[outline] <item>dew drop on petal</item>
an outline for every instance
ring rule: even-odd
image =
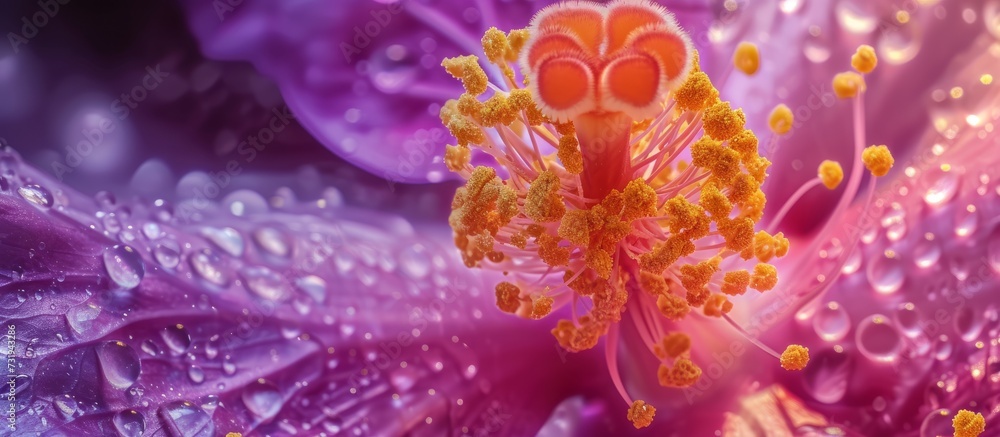
[[[897,258],[891,258],[883,256],[877,256],[874,260],[870,261],[867,267],[867,278],[874,289],[881,294],[890,294],[899,290],[903,284],[905,277],[905,272],[902,265],[902,261]]]
[[[66,316],[67,321],[70,326],[76,333],[81,334],[85,333],[93,327],[94,321],[100,314],[101,308],[93,304],[88,303],[75,306],[68,310]]]
[[[957,192],[959,183],[958,177],[952,172],[939,169],[933,169],[928,171],[923,180],[927,181],[927,185],[925,193],[923,197],[926,203],[932,207],[938,207],[946,203],[952,199]]]
[[[861,354],[874,361],[891,362],[898,358],[902,348],[902,342],[899,333],[889,322],[888,318],[882,315],[875,315],[865,319],[858,325],[856,333],[856,343]]]
[[[817,309],[813,319],[813,326],[817,335],[824,340],[829,341],[837,341],[842,339],[846,336],[850,329],[850,317],[844,308],[837,302],[831,301]]]
[[[212,437],[215,433],[215,427],[211,417],[203,410],[194,404],[188,401],[179,401],[162,406],[159,411],[159,415],[163,422],[165,427],[169,430],[171,435],[175,435],[181,437]]]
[[[65,395],[57,396],[53,402],[55,408],[64,418],[69,419],[75,416],[79,410],[78,402],[69,395]]]
[[[954,232],[957,237],[968,237],[975,233],[978,228],[978,214],[976,208],[970,204],[969,206],[958,208],[956,211]]]
[[[400,255],[400,261],[402,269],[407,275],[414,279],[420,279],[426,277],[429,273],[431,269],[431,261],[424,246],[416,244],[403,250]]]
[[[848,383],[852,375],[853,367],[853,359],[850,355],[830,349],[824,349],[814,355],[803,373],[807,390],[817,401],[829,404],[839,402],[846,394]]]
[[[123,437],[140,437],[144,434],[145,428],[145,421],[142,414],[134,410],[123,410],[115,414],[113,418],[113,423],[117,432]]]
[[[259,380],[248,385],[244,390],[242,395],[242,399],[246,407],[259,419],[263,421],[274,417],[281,409],[283,405],[283,399],[281,393],[275,385],[265,380]]]
[[[955,310],[954,319],[954,327],[956,331],[964,341],[971,342],[979,338],[984,326],[984,321],[983,312],[981,308],[975,308],[968,304],[964,304]]]
[[[136,287],[140,284],[145,272],[143,261],[136,251],[129,246],[125,245],[116,245],[104,251],[103,258],[105,267],[111,279],[119,286],[125,289],[132,289]]]
[[[204,370],[200,367],[193,364],[188,370],[188,376],[192,382],[196,384],[200,384],[204,382],[205,378],[205,374]]]
[[[204,250],[194,254],[190,258],[190,263],[192,267],[198,275],[207,281],[218,286],[222,286],[226,284],[228,280],[220,265],[221,261],[218,256],[208,250]]]
[[[914,304],[909,302],[901,305],[897,308],[895,318],[897,325],[902,333],[910,337],[913,337],[919,334],[921,330],[921,317],[918,309]]]
[[[920,427],[920,437],[927,437],[946,436],[953,435],[954,431],[952,419],[953,414],[947,409],[939,409],[930,412],[923,420]]]
[[[327,285],[325,280],[315,275],[309,275],[296,280],[296,286],[315,301],[320,303],[325,302],[327,290]]]
[[[253,232],[253,236],[254,242],[263,250],[269,254],[280,257],[287,257],[290,252],[291,244],[286,236],[279,230],[273,227],[262,227]]]
[[[232,256],[237,257],[241,256],[244,252],[245,244],[242,235],[236,230],[230,227],[220,228],[206,227],[200,232],[204,237],[213,243],[225,252]]]
[[[943,335],[939,337],[938,341],[935,346],[934,353],[936,359],[940,361],[944,361],[950,358],[953,350],[952,344],[950,340],[947,336]]]
[[[987,253],[986,255],[987,261],[994,272],[1000,274],[1000,226],[997,226],[992,232],[988,238],[987,247]]]
[[[863,255],[862,250],[856,249],[852,250],[848,257],[844,262],[843,266],[841,270],[843,274],[848,275],[853,274],[859,270],[862,264],[863,260]]]
[[[164,240],[156,245],[153,250],[154,257],[160,265],[166,268],[173,268],[177,267],[180,261],[180,251],[177,243],[172,240]]]
[[[916,266],[925,269],[930,267],[937,263],[940,258],[941,252],[939,244],[933,240],[928,240],[924,239],[915,244],[912,254]]]
[[[18,188],[18,192],[21,197],[33,204],[42,207],[47,208],[53,206],[53,196],[48,190],[41,186],[32,184],[33,185],[26,185]]]
[[[286,292],[284,282],[281,276],[269,268],[260,266],[245,267],[241,272],[246,288],[252,293],[262,298],[273,301],[277,301],[281,300],[286,296]]]
[[[100,344],[96,350],[97,354],[105,380],[114,388],[122,390],[126,389],[133,385],[140,376],[141,368],[139,356],[133,348],[122,342],[111,341]]]
[[[161,332],[161,336],[168,347],[174,354],[179,355],[184,353],[191,346],[191,336],[183,325],[178,324],[169,326],[162,331]]]
[[[844,0],[837,3],[835,11],[837,20],[841,27],[849,32],[857,34],[868,34],[875,30],[878,24],[878,17],[872,9],[875,6],[863,0]]]
[[[153,222],[146,222],[142,227],[142,231],[145,236],[150,240],[154,240],[160,238],[163,234],[161,227],[157,223]]]

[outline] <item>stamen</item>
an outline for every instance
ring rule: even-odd
[[[755,75],[759,68],[760,60],[758,48],[756,45],[748,42],[741,42],[737,47],[733,57],[733,63],[734,67],[749,76]]]
[[[780,362],[783,369],[795,371],[800,370],[805,368],[809,360],[808,348],[800,345],[792,344],[787,347],[780,357]]]
[[[794,121],[794,117],[790,108],[784,104],[780,104],[774,108],[770,114],[768,123],[771,131],[778,135],[783,135],[787,133],[792,129]]]
[[[977,437],[985,431],[985,417],[980,413],[974,413],[968,410],[962,409],[953,417],[954,437]]]

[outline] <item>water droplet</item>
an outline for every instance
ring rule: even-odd
[[[825,62],[830,58],[831,54],[828,41],[820,35],[807,34],[805,37],[806,39],[803,45],[803,53],[806,58],[815,63],[821,63]]]
[[[939,244],[933,240],[921,240],[914,246],[913,251],[914,263],[921,268],[928,268],[934,265],[939,260],[941,253]]]
[[[835,11],[837,19],[843,29],[856,34],[868,34],[875,30],[878,24],[878,19],[873,6],[869,2],[863,1],[845,1],[838,2]]]
[[[233,192],[227,195],[222,202],[223,207],[235,216],[245,216],[257,214],[266,213],[269,209],[267,202],[260,194],[254,191],[245,189],[241,189]]]
[[[901,220],[889,225],[886,229],[886,235],[889,240],[893,242],[898,241],[904,237],[907,231],[907,227],[905,221]]]
[[[253,266],[242,269],[242,275],[246,288],[256,295],[265,299],[276,301],[281,300],[286,297],[286,291],[284,282],[281,276],[269,268],[257,266]]]
[[[125,245],[116,245],[104,252],[103,258],[106,269],[111,279],[122,288],[131,290],[140,284],[144,274],[144,266],[141,258],[136,251],[129,246]]]
[[[188,375],[192,382],[196,384],[200,384],[204,382],[205,378],[205,373],[203,369],[198,366],[192,365],[188,370]]]
[[[172,269],[178,266],[180,259],[180,252],[178,244],[172,240],[164,240],[156,245],[156,246],[153,250],[154,257],[159,264],[166,268]]]
[[[151,356],[158,356],[163,353],[160,348],[156,343],[151,340],[145,340],[141,345],[141,349],[146,353]]]
[[[78,403],[68,394],[66,395],[58,396],[54,399],[53,403],[56,409],[64,418],[69,419],[75,416],[79,409]]]
[[[236,365],[227,359],[223,363],[223,369],[224,373],[231,376],[231,375],[235,374],[236,370]]]
[[[388,94],[398,93],[410,85],[414,80],[418,71],[419,57],[414,52],[399,44],[395,44],[381,49],[374,50],[368,60],[368,73],[374,86],[381,91]]]
[[[856,343],[860,352],[866,357],[874,361],[889,362],[896,360],[901,352],[902,344],[901,339],[897,331],[889,322],[888,318],[882,315],[875,315],[863,320],[858,326],[856,336]]]
[[[903,284],[905,277],[905,272],[903,268],[902,263],[898,258],[891,258],[883,256],[878,256],[868,264],[867,273],[867,278],[876,291],[882,294],[890,294],[899,290]]]
[[[137,352],[133,348],[122,342],[111,341],[101,344],[96,350],[103,374],[106,380],[112,387],[122,390],[129,388],[134,384],[140,375],[141,365]]]
[[[172,352],[176,355],[181,355],[191,346],[191,337],[183,325],[178,324],[169,326],[160,332],[165,343]]]
[[[952,413],[947,409],[939,409],[928,413],[923,420],[920,427],[920,437],[926,437],[949,436],[954,435],[954,430],[952,420]]]
[[[954,231],[956,236],[961,237],[967,237],[975,233],[978,228],[978,214],[976,208],[970,204],[969,206],[956,209],[955,223],[955,227]]]
[[[955,311],[954,320],[954,327],[964,341],[971,342],[977,339],[982,331],[984,326],[984,318],[981,308],[974,308],[968,305],[962,305]]]
[[[805,0],[780,0],[779,7],[781,11],[787,14],[792,14],[798,11],[801,7],[804,1]]]
[[[245,248],[245,244],[242,236],[237,230],[228,227],[224,228],[218,228],[206,227],[201,230],[201,234],[207,239],[213,243],[225,252],[232,256],[237,257],[242,255]]]
[[[144,434],[145,428],[145,421],[142,414],[134,410],[124,410],[115,414],[113,420],[114,425],[121,437],[140,437]]]
[[[163,234],[161,227],[157,223],[153,222],[146,222],[142,227],[142,232],[148,239],[153,240],[160,238]]]
[[[269,382],[262,380],[249,384],[243,392],[242,399],[247,408],[262,421],[267,420],[273,417],[282,409],[283,403],[283,399],[281,393],[275,385]]]
[[[272,227],[262,227],[253,233],[254,240],[261,249],[270,254],[281,257],[287,257],[291,249],[291,244],[286,236],[280,231]]]
[[[188,401],[179,401],[164,406],[160,408],[159,412],[166,428],[174,435],[181,437],[212,437],[215,433],[214,423],[211,417],[203,410],[194,404]]]
[[[938,341],[935,346],[935,358],[940,361],[944,361],[951,357],[953,347],[950,340],[945,334],[939,337]]]
[[[863,257],[862,250],[858,249],[852,250],[847,259],[844,263],[842,269],[842,273],[846,275],[851,275],[858,271],[863,261]]]
[[[887,64],[898,65],[904,64],[912,60],[920,50],[921,46],[919,32],[917,26],[901,26],[890,32],[881,32],[876,47],[879,53],[879,60],[885,59]]]
[[[921,317],[919,311],[913,303],[904,303],[897,308],[896,315],[896,319],[897,325],[903,333],[911,337],[917,336],[921,331]]]
[[[931,169],[921,181],[926,181],[927,186],[924,196],[924,200],[929,206],[938,207],[951,200],[955,195],[958,189],[959,181],[957,176],[951,171],[946,172],[940,169]]]
[[[829,302],[818,309],[813,319],[813,326],[817,335],[824,340],[829,341],[838,341],[844,338],[850,330],[850,317],[844,308],[837,302]]]
[[[814,355],[809,364],[804,371],[804,375],[806,386],[809,392],[817,401],[829,404],[839,402],[846,394],[848,383],[853,370],[853,359],[849,354],[839,353],[832,349],[823,349]]]
[[[416,244],[404,249],[400,254],[400,264],[403,272],[413,279],[420,279],[425,277],[429,274],[431,267],[431,262],[430,257],[425,248],[421,244]]]
[[[190,258],[190,264],[197,274],[207,281],[218,286],[223,286],[228,283],[228,279],[220,266],[221,264],[219,257],[209,250],[204,250],[194,254]]]
[[[1000,1],[989,1],[984,3],[983,12],[983,16],[984,22],[987,28],[996,38],[1000,38]]]
[[[38,206],[47,208],[53,206],[53,197],[51,193],[41,186],[32,184],[33,185],[26,185],[18,188],[18,192],[21,196],[23,198],[33,204]]]
[[[72,307],[68,310],[66,315],[67,321],[73,330],[79,334],[82,334],[90,330],[94,326],[94,321],[100,314],[101,308],[93,304],[88,303]]]
[[[997,226],[992,232],[988,238],[987,247],[987,253],[986,257],[990,266],[996,273],[1000,274],[1000,226]]]
[[[314,275],[309,275],[296,280],[296,286],[317,302],[322,303],[326,300],[327,285],[326,281],[319,277]]]

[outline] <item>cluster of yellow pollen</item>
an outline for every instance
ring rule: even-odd
[[[977,437],[985,431],[985,417],[980,413],[974,413],[971,411],[962,409],[953,418],[954,437]]]
[[[844,175],[842,167],[837,161],[825,160],[819,165],[818,175],[824,186],[831,190],[836,189],[843,179]]]
[[[780,361],[781,366],[785,369],[794,371],[801,370],[805,368],[809,360],[808,348],[800,345],[793,344],[788,346],[785,351],[781,354]]]
[[[862,159],[867,169],[876,177],[881,177],[887,175],[894,163],[894,159],[886,145],[878,145],[876,146],[870,146],[865,149],[862,154]]]
[[[575,352],[593,348],[627,310],[641,319],[648,349],[662,362],[657,374],[662,387],[689,387],[699,379],[702,370],[691,360],[691,337],[663,327],[697,310],[709,317],[723,317],[733,309],[732,297],[744,294],[749,287],[762,293],[776,287],[778,272],[769,262],[788,253],[789,241],[783,235],[757,230],[767,200],[761,188],[771,163],[759,154],[757,136],[745,127],[745,114],[722,99],[709,77],[699,69],[697,54],[666,10],[646,0],[618,0],[606,6],[585,2],[560,3],[540,11],[529,28],[505,33],[491,27],[482,40],[486,65],[473,55],[444,60],[443,67],[464,85],[465,92],[441,107],[441,120],[458,142],[446,148],[445,163],[468,182],[456,192],[449,221],[465,265],[502,271],[507,278],[495,288],[497,306],[505,312],[537,320],[568,304],[572,317],[557,321],[552,333],[562,348]],[[650,424],[655,411],[652,406],[626,398],[632,405],[627,416],[638,428]],[[743,48],[736,58],[743,71],[751,75],[760,66],[756,46]],[[497,162],[496,168],[471,166],[472,153],[486,153]],[[791,129],[792,117],[786,106],[775,118],[776,131]],[[483,66],[498,73],[491,81]],[[680,159],[689,152],[690,163]]]

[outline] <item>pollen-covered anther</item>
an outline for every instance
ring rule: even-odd
[[[762,230],[755,235],[754,244],[754,254],[760,262],[765,263],[769,261],[776,256],[781,257],[788,253],[789,242],[781,232],[773,236]]]
[[[530,32],[526,29],[517,29],[509,32],[507,36],[509,47],[506,59],[510,62],[515,62],[522,51],[530,36]]]
[[[698,71],[690,74],[685,82],[680,85],[673,93],[673,97],[677,103],[678,108],[683,110],[700,111],[719,102],[719,92],[713,85],[708,75],[704,72]]]
[[[538,253],[543,262],[551,266],[563,266],[568,264],[570,256],[570,250],[559,245],[560,239],[547,233],[537,237],[536,242],[539,247]]]
[[[506,55],[510,47],[507,35],[495,27],[490,27],[485,33],[481,41],[483,48],[488,60],[492,63],[506,65]]]
[[[445,162],[448,169],[453,172],[458,172],[464,169],[469,165],[471,158],[471,150],[466,146],[454,146],[448,145],[446,147],[445,158]]]
[[[654,353],[658,358],[663,359],[670,358],[675,359],[689,352],[692,344],[690,337],[686,334],[682,332],[671,332],[664,336],[660,343],[654,346]]]
[[[727,249],[739,252],[751,246],[754,238],[754,220],[748,217],[744,217],[730,220],[728,219],[718,222],[718,230],[725,240]]]
[[[538,296],[532,303],[532,307],[530,315],[530,318],[535,319],[540,319],[550,314],[552,310],[554,299],[548,296]]]
[[[984,416],[980,413],[975,413],[969,410],[961,409],[954,417],[952,422],[955,437],[977,437],[985,431],[986,422]]]
[[[450,58],[443,60],[442,65],[450,75],[461,81],[467,92],[475,96],[481,95],[487,90],[488,84],[488,78],[485,72],[479,64],[479,57],[472,55]]]
[[[825,187],[831,190],[836,189],[842,181],[844,176],[843,170],[841,166],[837,161],[825,160],[820,165],[818,171],[818,176]]]
[[[776,268],[772,265],[764,263],[756,264],[751,278],[750,287],[761,292],[772,290],[777,283],[778,278]]]
[[[783,135],[787,133],[792,129],[794,121],[794,116],[790,108],[784,104],[778,104],[772,111],[769,116],[768,122],[770,130],[778,135]]]
[[[756,135],[750,129],[746,129],[735,136],[729,139],[728,143],[730,148],[739,152],[744,163],[752,162],[759,157],[759,153],[758,149],[759,141]]]
[[[687,301],[683,298],[669,293],[659,295],[656,302],[657,307],[662,315],[667,318],[675,321],[683,319],[691,309]]]
[[[733,110],[728,101],[723,101],[712,106],[705,110],[703,124],[705,133],[714,139],[721,141],[728,140],[743,131],[746,119],[742,109]]]
[[[750,272],[746,270],[737,270],[724,273],[723,282],[721,289],[722,292],[729,295],[741,295],[745,293],[747,288],[750,284],[751,278]]]
[[[807,366],[809,359],[809,352],[807,347],[795,344],[787,346],[787,347],[780,357],[780,361],[781,367],[787,370],[794,371],[802,370]]]
[[[527,195],[524,206],[524,214],[529,218],[540,223],[559,221],[565,213],[566,209],[562,196],[559,194],[560,186],[560,181],[558,175],[554,172],[550,170],[541,172],[528,189]]]
[[[500,282],[495,288],[496,299],[498,308],[503,311],[509,313],[516,313],[521,304],[520,299],[520,288],[513,284],[508,282]]]
[[[839,98],[844,99],[856,97],[859,93],[863,93],[866,88],[865,80],[861,75],[855,72],[844,72],[836,75],[833,80],[833,86],[834,92]]]
[[[878,60],[874,48],[869,45],[862,45],[857,48],[856,53],[852,55],[851,62],[852,67],[857,71],[864,74],[870,73],[876,68]]]
[[[745,74],[752,76],[758,71],[760,63],[760,57],[758,48],[755,44],[748,42],[741,42],[736,49],[733,58],[733,66]]]
[[[557,150],[557,155],[567,172],[571,174],[580,174],[584,171],[583,158],[578,139],[573,134],[569,135],[564,135],[560,138]]]
[[[708,299],[704,305],[703,311],[706,316],[713,317],[720,317],[725,314],[729,313],[732,309],[733,305],[724,294],[712,294]]]
[[[863,150],[862,155],[862,159],[867,169],[871,172],[873,176],[880,177],[885,176],[892,167],[894,163],[894,158],[886,145],[872,145]]]
[[[701,369],[689,359],[685,357],[681,357],[676,360],[673,366],[662,364],[658,370],[658,379],[661,386],[682,388],[689,387],[698,381],[702,373]]]
[[[482,104],[480,112],[480,118],[481,122],[484,126],[493,127],[500,125],[510,125],[516,120],[519,114],[516,110],[509,105],[507,96],[502,93],[495,93],[492,97]]]
[[[687,293],[686,298],[689,304],[696,307],[702,305],[708,300],[710,293],[706,287],[713,276],[719,269],[721,258],[717,256],[708,260],[692,265],[685,265],[680,268],[680,278],[682,286],[686,289]]]
[[[653,406],[648,404],[641,400],[635,400],[627,411],[627,418],[634,426],[637,429],[645,428],[651,424],[654,418],[656,410]]]

